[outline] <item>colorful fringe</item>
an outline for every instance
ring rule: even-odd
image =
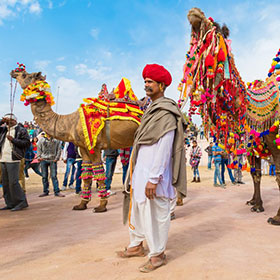
[[[104,168],[102,163],[99,163],[99,164],[92,166],[93,178],[96,181],[101,181],[106,179],[105,172]]]
[[[94,178],[93,177],[93,172],[92,163],[90,162],[83,162],[82,165],[82,173],[80,178],[83,180],[90,179]],[[89,183],[84,181],[82,189],[81,199],[89,201],[91,198],[91,180]]]
[[[105,183],[102,183],[98,185],[98,197],[101,197],[99,198],[104,199],[108,197],[109,195],[109,193],[107,192]]]
[[[85,180],[88,179],[93,179],[98,182],[98,195],[99,197],[104,199],[108,197],[109,193],[107,192],[106,187],[104,181],[106,180],[105,171],[102,162],[94,165],[92,163],[88,162],[83,162],[82,165],[82,170],[81,179]],[[91,181],[89,184],[84,181],[84,184],[82,190],[81,198],[85,200],[90,200],[92,195],[91,188]]]
[[[93,177],[93,167],[91,162],[83,162],[82,165],[82,173],[80,179],[84,180],[87,179],[92,179]]]
[[[104,199],[108,197],[109,195],[109,194],[106,189],[106,186],[104,182],[106,179],[105,171],[102,163],[100,163],[98,164],[93,166],[93,176],[94,180],[98,181],[98,195],[102,200],[102,198]]]
[[[90,200],[92,195],[91,192],[92,194],[91,189],[91,183],[92,185],[91,181],[89,184],[85,184],[85,181],[82,188],[82,192],[81,197],[83,200],[87,200],[88,202]]]

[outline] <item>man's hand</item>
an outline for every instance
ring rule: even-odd
[[[42,158],[38,158],[36,159],[40,162],[44,160]]]
[[[67,160],[63,160],[63,161],[66,165],[67,161]]]
[[[155,196],[156,198],[156,192],[157,184],[154,184],[148,181],[146,185],[145,192],[146,197],[149,199],[154,199]]]
[[[11,135],[8,135],[7,138],[10,142],[11,141],[14,139]]]
[[[10,119],[6,117],[3,117],[2,120],[2,122],[7,123],[8,123]]]

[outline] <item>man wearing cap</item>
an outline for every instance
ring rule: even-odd
[[[29,206],[28,205],[25,194],[19,183],[19,174],[20,162],[24,157],[25,151],[30,145],[30,139],[27,130],[22,126],[17,124],[17,120],[14,114],[6,114],[0,122],[0,149],[1,153],[0,158],[2,174],[2,180],[4,197],[6,205],[5,207],[1,208],[1,210],[9,210],[16,211],[21,210]]]
[[[132,178],[127,177],[126,184],[131,184],[132,190],[132,194],[131,209],[129,217],[129,225],[130,243],[128,247],[125,251],[119,251],[118,255],[124,258],[145,255],[143,241],[146,240],[149,250],[149,261],[140,267],[140,272],[149,272],[165,264],[166,258],[165,251],[170,223],[170,201],[176,197],[174,186],[181,198],[186,197],[186,174],[184,140],[184,129],[186,126],[183,116],[179,110],[176,102],[164,96],[165,89],[171,84],[172,79],[170,73],[162,66],[156,64],[146,65],[143,71],[143,75],[145,86],[146,95],[151,98],[152,102],[145,112],[141,120],[141,124],[136,132],[130,164]]]

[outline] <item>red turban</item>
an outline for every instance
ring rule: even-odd
[[[149,78],[159,83],[163,83],[167,86],[169,86],[171,84],[172,80],[171,74],[162,66],[157,64],[147,64],[143,70],[143,71],[142,75],[144,79],[147,78]]]

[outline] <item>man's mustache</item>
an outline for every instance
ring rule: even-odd
[[[149,92],[153,92],[153,89],[150,87],[146,86],[145,89],[146,93],[148,91]]]

